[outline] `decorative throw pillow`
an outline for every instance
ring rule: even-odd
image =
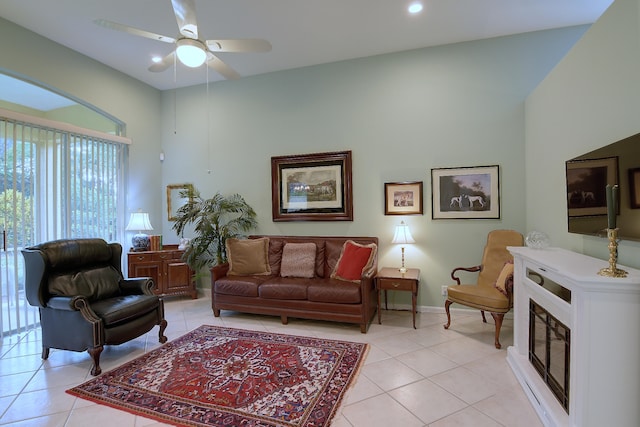
[[[285,243],[283,250],[280,271],[280,277],[286,277],[314,278],[316,251],[316,243]]]
[[[377,245],[374,243],[363,245],[357,243],[351,240],[347,240],[343,246],[340,257],[330,277],[341,280],[359,283],[363,272],[372,267],[377,253]]]
[[[512,292],[513,287],[513,283],[514,265],[512,261],[508,261],[510,262],[505,263],[494,285],[500,292],[506,296]]]
[[[229,265],[228,275],[267,275],[271,274],[268,258],[269,238],[247,239],[240,239],[230,238],[226,240],[226,252]]]

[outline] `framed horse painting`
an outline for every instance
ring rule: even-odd
[[[569,218],[580,217],[607,216],[607,205],[605,191],[607,185],[613,186],[618,184],[618,156],[594,159],[572,160],[566,162],[567,205]],[[620,207],[616,206],[616,211]]]
[[[463,167],[453,168],[436,168],[431,170],[432,180],[432,219],[500,219],[499,182],[499,165],[486,166]]]

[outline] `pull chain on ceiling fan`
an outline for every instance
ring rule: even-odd
[[[153,72],[161,72],[173,65],[176,58],[186,66],[194,68],[200,66],[206,62],[209,67],[217,72],[227,79],[236,79],[240,77],[238,73],[217,57],[214,53],[223,52],[235,53],[268,52],[272,47],[268,41],[261,39],[231,39],[203,40],[199,38],[196,16],[195,0],[171,0],[180,35],[177,39],[102,19],[94,20],[96,24],[109,29],[126,32],[135,35],[167,43],[172,43],[177,47],[160,61],[150,66],[149,70]]]

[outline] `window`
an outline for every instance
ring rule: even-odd
[[[2,247],[0,267],[0,312],[1,336],[29,329],[38,323],[37,310],[29,305],[24,296],[24,268],[20,249],[40,242],[64,238],[101,237],[108,241],[122,241],[124,236],[125,180],[128,151],[128,139],[28,116],[0,109],[0,223],[2,238]]]

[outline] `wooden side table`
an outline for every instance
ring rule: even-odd
[[[417,294],[418,294],[420,270],[416,268],[408,268],[405,273],[401,273],[398,268],[393,268],[383,267],[377,274],[376,281],[376,285],[378,300],[378,323],[381,324],[381,291],[384,290],[385,296],[385,311],[387,308],[387,290],[410,291],[412,294],[412,304],[413,326],[416,330],[415,316],[416,317]]]

